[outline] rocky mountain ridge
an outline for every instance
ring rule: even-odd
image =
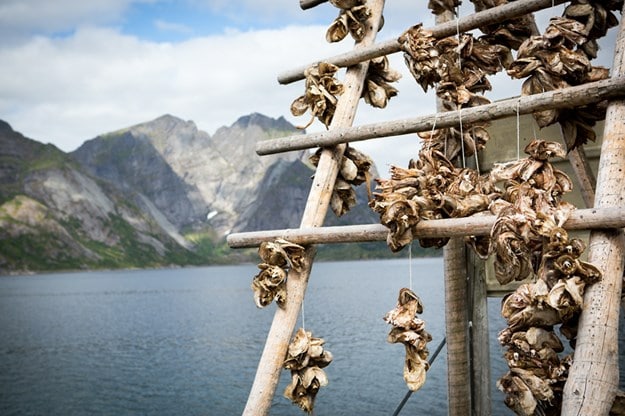
[[[298,130],[283,118],[273,119],[257,113],[242,117],[230,126],[220,128],[212,136],[198,129],[194,123],[170,115],[96,137],[69,154],[27,138],[0,120],[0,272],[103,267],[157,267],[165,265],[206,264],[229,260],[238,255],[225,249],[224,236],[231,232],[298,227],[313,174],[305,151],[260,157],[254,151],[257,141],[274,137],[297,134]],[[366,191],[363,187],[360,191],[360,204],[341,223],[376,222],[376,215],[366,206]],[[328,223],[339,223],[329,213]]]

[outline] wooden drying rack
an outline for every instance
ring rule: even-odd
[[[584,200],[590,208],[576,210],[564,226],[568,229],[592,229],[587,256],[603,270],[603,280],[587,288],[580,320],[574,361],[564,392],[562,415],[607,415],[617,394],[618,382],[618,355],[617,334],[622,285],[625,244],[621,228],[625,227],[625,98],[625,28],[621,18],[611,78],[601,81],[544,93],[516,98],[462,110],[462,123],[497,119],[552,108],[568,108],[609,99],[597,178],[593,179],[583,153],[572,152],[569,158],[580,183]],[[346,143],[431,130],[435,121],[437,128],[459,126],[459,112],[440,113],[408,119],[352,127],[370,59],[398,52],[402,50],[397,39],[374,43],[385,0],[367,0],[371,15],[366,37],[356,44],[353,51],[322,60],[347,68],[343,84],[346,91],[339,97],[334,117],[328,131],[263,141],[257,144],[257,153],[261,155],[318,147],[323,147],[299,229],[265,231],[230,234],[226,240],[231,248],[250,247],[280,237],[306,246],[305,266],[301,272],[290,270],[287,282],[287,297],[284,308],[277,308],[258,367],[255,379],[243,415],[268,415],[305,293],[315,253],[314,244],[373,241],[385,240],[387,229],[379,224],[332,227],[322,227]],[[460,236],[488,234],[495,218],[487,216],[423,221],[418,224],[415,238],[453,237],[445,248],[445,306],[448,360],[448,387],[449,415],[490,415],[490,377],[483,360],[488,360],[488,329],[485,309],[486,293],[482,280],[472,276],[477,271],[467,269],[465,246]],[[435,38],[442,38],[561,4],[565,0],[518,0],[455,20],[440,23],[429,29]],[[278,82],[285,84],[303,79],[307,65],[278,75]],[[300,0],[301,9],[313,7],[327,0]],[[467,292],[472,296],[473,311],[468,311]],[[470,350],[486,356],[468,356]],[[469,321],[473,337],[469,339]]]

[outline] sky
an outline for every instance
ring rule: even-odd
[[[255,112],[276,118],[283,116],[295,125],[305,124],[309,116],[294,117],[290,113],[290,103],[305,90],[302,81],[282,86],[276,81],[279,73],[353,49],[353,42],[350,38],[329,45],[325,39],[326,28],[339,13],[329,2],[303,12],[297,0],[109,0],[0,0],[0,118],[27,137],[46,143],[52,143],[64,151],[72,151],[91,138],[168,114],[193,122],[211,135],[221,126],[229,126],[242,116]],[[361,100],[354,125],[406,118],[435,113],[435,97],[423,93],[408,71],[400,53],[390,56],[391,66],[404,75],[397,85],[399,96],[392,98],[386,109],[373,109]],[[394,0],[385,3],[385,26],[378,35],[379,42],[394,38],[416,22],[430,28],[434,23],[426,1]],[[372,156],[382,174],[392,164],[404,166],[417,155],[419,138],[415,135],[354,143],[354,147]],[[491,79],[494,91],[487,96],[494,100],[520,94],[520,84],[503,74]],[[317,121],[308,131],[322,131],[324,127]],[[472,9],[462,6],[461,15],[470,13]]]

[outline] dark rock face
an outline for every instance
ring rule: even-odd
[[[259,140],[298,134],[298,130],[283,118],[274,119],[255,113],[240,118],[229,127],[222,127],[212,136],[198,129],[194,123],[167,114],[152,121],[100,136],[86,142],[74,152],[66,154],[55,147],[30,140],[13,131],[7,123],[0,122],[0,225],[12,223],[12,234],[31,236],[43,233],[62,235],[67,247],[72,246],[74,255],[95,261],[103,256],[89,247],[100,244],[127,252],[134,244],[155,259],[171,258],[172,250],[193,251],[193,243],[186,235],[208,233],[218,240],[230,232],[292,228],[299,226],[314,174],[307,161],[308,152],[304,151],[259,157],[254,150]],[[329,212],[326,224],[369,223],[377,221],[377,217],[367,206],[366,190],[360,186],[358,206],[339,221]],[[30,227],[16,227],[18,215],[31,216]],[[38,229],[33,215],[50,218],[45,229]],[[27,212],[20,206],[29,206]]]

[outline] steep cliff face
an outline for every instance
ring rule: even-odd
[[[192,261],[193,255],[179,243],[190,245],[180,236],[178,242],[160,226],[144,209],[128,200],[120,193],[83,171],[73,159],[52,145],[45,145],[26,138],[11,129],[6,123],[1,123],[0,131],[0,272],[58,269],[70,269],[88,267],[153,266],[176,262],[176,257],[183,261]]]
[[[72,154],[80,164],[92,174],[108,181],[123,189],[132,190],[148,198],[168,220],[180,229],[198,229],[210,227],[223,235],[231,230],[241,214],[254,204],[265,171],[276,162],[300,160],[304,153],[298,152],[261,158],[255,154],[256,141],[297,133],[296,129],[282,118],[275,120],[255,113],[241,118],[231,126],[220,128],[213,137],[198,129],[193,122],[166,115],[155,120],[101,136],[87,142]]]
[[[155,120],[96,137],[68,155],[51,145],[45,145],[26,138],[12,130],[8,124],[0,121],[0,270],[91,267],[152,266],[167,264],[207,264],[224,256],[224,236],[233,232],[299,227],[314,172],[308,164],[306,151],[259,157],[255,152],[256,142],[275,137],[297,134],[298,130],[282,118],[273,119],[257,113],[242,117],[230,126],[221,128],[212,136],[198,129],[193,122],[166,115]],[[358,193],[360,204],[339,221],[329,212],[326,224],[369,223],[378,218],[367,206],[366,190],[362,186]],[[45,261],[37,263],[28,255],[36,251],[42,251]]]

